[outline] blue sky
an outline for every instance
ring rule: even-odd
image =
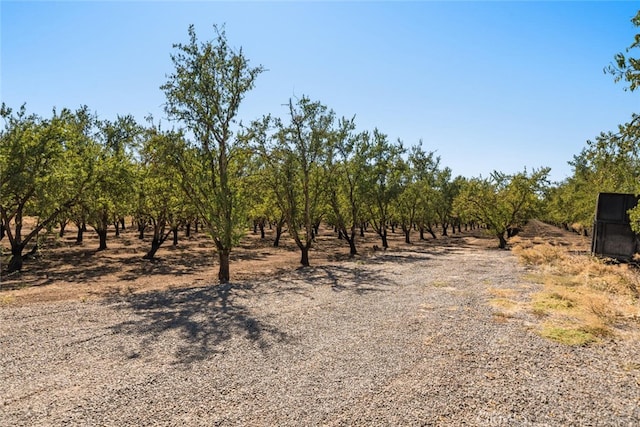
[[[640,94],[627,92],[603,71],[616,53],[625,50],[638,30],[629,22],[640,7],[640,2],[456,2],[337,2],[228,2],[112,1],[38,2],[1,0],[0,5],[0,99],[13,108],[26,102],[28,111],[49,117],[52,108],[76,108],[85,103],[104,120],[131,113],[141,121],[149,113],[162,120],[164,95],[160,88],[173,68],[170,59],[173,43],[186,42],[188,24],[194,24],[200,40],[213,38],[212,24],[225,24],[229,44],[242,49],[253,65],[262,64],[266,69],[240,109],[245,122],[268,113],[283,117],[289,97],[307,95],[335,110],[338,116],[355,116],[359,131],[378,129],[410,147],[422,140],[424,150],[435,151],[455,175],[486,176],[494,169],[509,173],[549,165],[554,181],[572,174],[568,161],[602,131],[614,130],[639,110]]]

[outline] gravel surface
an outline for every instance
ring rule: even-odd
[[[498,317],[489,302],[492,290],[504,288],[533,292],[537,288],[522,278],[525,271],[508,251],[450,248],[427,253],[388,251],[366,261],[347,262],[301,270],[249,283],[143,293],[97,301],[48,303],[0,307],[0,426],[82,425],[91,426],[200,425],[285,426],[402,425],[541,426],[640,426],[640,346],[635,342],[569,347],[542,339],[530,331],[533,320],[524,310],[510,318]]]

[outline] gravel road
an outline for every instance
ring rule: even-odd
[[[525,272],[510,252],[459,247],[439,249],[429,253],[389,251],[370,259],[312,268],[248,283],[153,292],[96,300],[0,307],[0,426],[178,426],[340,426],[353,425],[376,426],[449,425],[492,426],[640,426],[640,346],[636,343],[608,343],[586,347],[567,347],[540,338],[531,331],[529,314],[522,312],[511,318],[498,317],[489,302],[492,290],[503,288],[535,291],[536,287],[522,278]]]

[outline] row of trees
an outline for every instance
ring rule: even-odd
[[[21,270],[26,246],[36,241],[38,233],[58,223],[62,231],[70,221],[77,225],[79,242],[87,225],[99,234],[99,250],[107,249],[107,227],[123,227],[125,216],[134,218],[142,235],[148,229],[153,235],[147,258],[152,258],[172,232],[175,238],[178,227],[201,223],[213,239],[219,258],[219,281],[230,280],[229,254],[252,222],[263,226],[267,221],[276,225],[278,239],[284,225],[301,251],[301,265],[309,266],[309,252],[321,220],[335,226],[355,256],[362,224],[369,224],[380,237],[382,247],[388,247],[387,232],[390,223],[402,228],[407,244],[413,228],[434,237],[433,224],[440,224],[444,232],[463,223],[485,225],[498,238],[500,247],[504,247],[511,230],[540,212],[547,185],[548,168],[510,175],[495,172],[488,178],[452,177],[451,170],[440,165],[440,159],[419,144],[406,149],[401,141],[392,142],[381,130],[357,131],[354,118],[340,118],[324,104],[305,97],[289,101],[284,118],[266,116],[246,125],[236,122],[240,103],[264,70],[262,66],[252,67],[242,51],[229,48],[224,31],[217,28],[215,41],[198,42],[194,29],[189,27],[189,43],[174,45],[175,53],[171,56],[175,69],[161,88],[166,96],[165,113],[179,127],[166,130],[151,118],[142,125],[129,116],[118,117],[115,121],[101,120],[86,107],[52,113],[51,119],[27,114],[24,106],[15,112],[3,105],[1,112],[6,124],[0,135],[0,221],[11,246],[11,259],[7,267],[9,272]],[[21,231],[25,215],[35,216],[38,224],[26,234]]]

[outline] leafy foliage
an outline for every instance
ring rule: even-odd
[[[327,185],[330,222],[335,225],[342,237],[346,240],[350,247],[350,255],[357,255],[356,238],[357,228],[365,219],[363,213],[363,195],[359,184],[364,177],[366,165],[368,161],[367,154],[367,138],[366,133],[354,133],[355,126],[354,119],[349,120],[342,118],[332,141],[326,165],[328,176],[328,185]]]
[[[432,202],[436,193],[433,190],[438,172],[439,158],[435,157],[433,152],[426,152],[422,149],[420,145],[411,147],[405,166],[402,170],[401,186],[402,190],[395,201],[394,210],[394,216],[400,224],[404,234],[406,243],[410,243],[410,233],[413,226],[419,222],[421,227],[425,226],[424,222],[431,221],[426,218],[433,217],[429,211],[433,206]]]
[[[487,226],[490,232],[498,238],[500,248],[506,248],[506,236],[509,230],[523,225],[530,219],[535,217],[540,211],[550,168],[541,168],[529,174],[525,171],[512,175],[494,172],[489,179],[476,178],[468,181],[454,201],[454,208],[465,216]]]
[[[614,82],[626,81],[629,85],[626,89],[633,91],[640,87],[640,60],[630,55],[631,52],[636,52],[640,47],[640,34],[636,34],[633,43],[623,52],[617,53],[614,57],[614,62],[604,69],[605,72],[614,75]],[[637,27],[640,27],[640,10],[631,20],[632,24]]]
[[[319,222],[324,212],[328,175],[324,166],[330,152],[330,142],[334,137],[334,128],[335,114],[321,103],[312,101],[307,97],[303,97],[294,104],[290,99],[288,106],[288,124],[279,119],[274,120],[275,133],[269,138],[265,133],[268,129],[269,118],[265,118],[258,133],[262,136],[257,138],[259,152],[268,168],[268,177],[278,205],[285,218],[291,235],[301,251],[301,263],[304,267],[309,265],[308,253],[313,244],[315,227]]]
[[[86,106],[74,112],[65,109],[58,114],[54,109],[52,119],[44,119],[36,115],[27,115],[25,105],[16,113],[3,104],[0,110],[0,114],[5,120],[5,126],[0,135],[0,216],[11,245],[12,257],[8,267],[8,272],[19,271],[22,267],[22,253],[27,244],[35,238],[41,230],[49,225],[76,203],[86,188],[93,172],[93,163],[89,163],[87,168],[80,168],[84,163],[84,156],[91,148],[91,143],[86,134],[92,119]],[[23,216],[29,214],[39,217],[37,223],[27,236],[22,236]]]
[[[92,159],[88,159],[90,163],[94,164],[91,184],[83,194],[80,200],[83,210],[87,213],[86,222],[94,228],[100,237],[99,250],[107,250],[107,230],[109,225],[118,221],[122,217],[132,213],[134,209],[135,197],[134,185],[135,177],[134,153],[137,148],[142,129],[131,116],[118,116],[115,121],[102,121],[97,123],[96,139],[98,143],[98,149],[91,152]]]
[[[173,159],[182,176],[182,188],[209,230],[218,251],[220,261],[219,282],[229,282],[229,254],[241,235],[246,219],[246,199],[243,191],[244,165],[248,158],[247,150],[233,130],[240,105],[246,93],[253,88],[257,76],[265,70],[262,66],[250,67],[249,62],[241,50],[237,51],[229,47],[224,30],[214,26],[216,40],[199,43],[193,27],[189,26],[189,43],[173,45],[177,52],[171,55],[175,70],[161,88],[165,93],[167,100],[165,111],[172,118],[185,125],[194,138],[193,144],[176,145],[173,155]]]
[[[365,167],[365,175],[360,184],[362,193],[364,197],[367,215],[375,231],[380,236],[383,249],[388,248],[387,235],[387,227],[392,218],[391,209],[394,201],[402,191],[402,176],[407,164],[402,159],[405,149],[400,141],[394,144],[389,142],[388,136],[375,128],[373,134],[367,136],[368,141],[367,156],[369,160]]]
[[[139,219],[151,225],[153,230],[153,235],[151,248],[144,258],[152,259],[159,248],[167,239],[171,231],[176,229],[179,225],[189,217],[189,206],[180,186],[180,176],[177,169],[173,166],[168,156],[174,146],[180,143],[183,136],[179,131],[164,131],[158,126],[153,126],[145,131],[138,170],[137,183],[138,194],[136,212]]]

